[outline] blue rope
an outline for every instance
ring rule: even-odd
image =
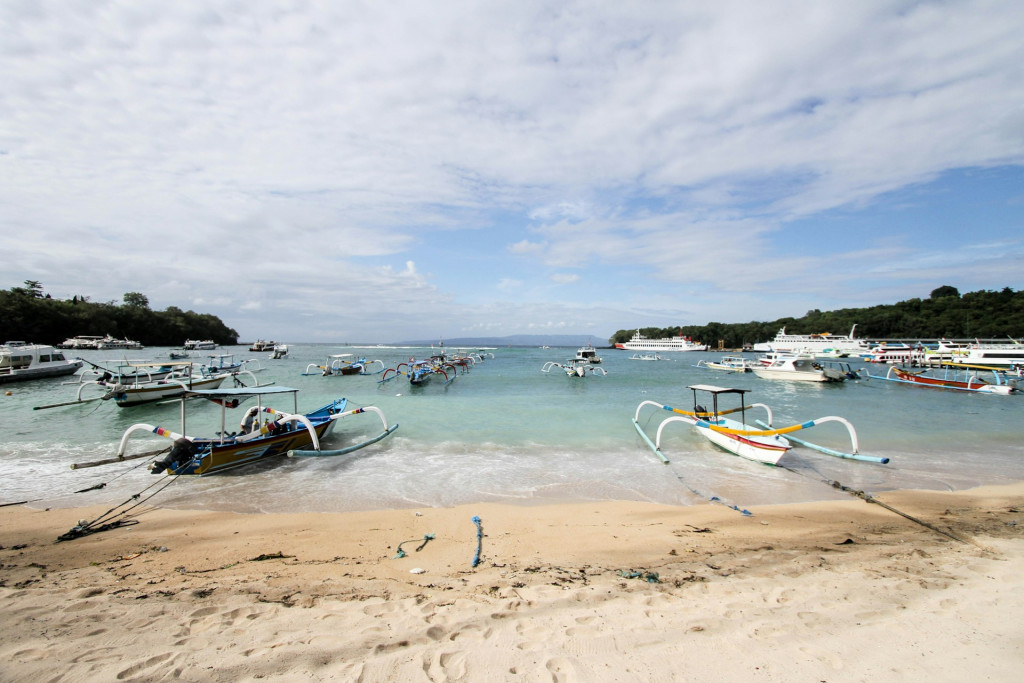
[[[482,528],[480,516],[475,516],[471,519],[477,527],[477,543],[476,552],[473,559],[472,566],[477,567],[481,560],[480,560],[482,541]]]

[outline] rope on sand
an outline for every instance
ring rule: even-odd
[[[472,563],[472,567],[477,567],[481,561],[480,557],[482,548],[482,535],[483,537],[481,520],[479,516],[474,516],[472,519],[477,528],[477,542],[476,551]]]

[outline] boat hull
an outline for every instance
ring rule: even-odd
[[[756,367],[751,369],[757,376],[766,379],[775,379],[796,381],[817,382],[822,382],[833,381],[826,377],[824,373],[816,371],[775,370],[770,368],[762,367],[760,368]]]
[[[76,362],[72,361],[66,365],[59,367],[35,368],[31,368],[23,370],[15,370],[11,372],[0,373],[0,384],[70,375],[76,372],[82,365],[81,361]]]
[[[294,431],[264,437],[251,442],[220,445],[215,443],[209,443],[205,453],[200,457],[198,466],[185,470],[183,474],[209,475],[250,464],[257,461],[273,457],[286,455],[290,450],[302,450],[312,444],[312,440],[306,428],[299,428]],[[331,420],[313,426],[319,440],[325,437],[333,430],[335,422]]]
[[[159,382],[152,385],[144,385],[129,387],[118,387],[112,388],[111,397],[119,407],[126,408],[179,397],[187,390],[204,389],[218,389],[228,375],[222,375],[215,377],[178,383],[174,382]]]
[[[993,385],[979,380],[967,381],[962,381],[931,377],[908,372],[893,368],[892,372],[902,381],[933,388],[942,388],[1008,395],[1015,392],[1014,387],[1007,385]]]
[[[784,438],[778,435],[770,436],[749,436],[723,433],[713,430],[708,427],[696,424],[697,431],[714,444],[724,450],[744,458],[765,464],[776,465],[779,461],[791,447],[790,443]],[[718,421],[717,425],[735,429],[754,431],[755,429],[737,422],[722,419]]]

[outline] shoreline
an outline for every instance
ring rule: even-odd
[[[56,544],[54,540],[82,519],[95,519],[110,506],[40,510],[14,506],[0,511],[0,603],[6,626],[0,645],[0,670],[5,680],[116,678],[124,680],[243,680],[301,675],[317,680],[689,680],[861,680],[881,676],[927,676],[935,680],[1013,680],[1024,631],[1019,615],[1024,604],[1024,482],[950,492],[911,490],[878,494],[878,500],[961,541],[859,499],[752,507],[750,518],[722,505],[674,506],[633,502],[514,505],[494,503],[368,512],[255,514],[149,509],[137,515],[139,523]],[[473,568],[478,539],[474,515],[480,518],[479,565]]]

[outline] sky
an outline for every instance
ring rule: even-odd
[[[605,339],[618,329],[772,320],[805,312],[896,303],[950,284],[962,292],[1024,287],[1024,2],[797,1],[389,1],[3,0],[0,11],[0,290],[35,280],[53,297],[122,302],[125,292],[144,293],[155,311],[171,306],[217,315],[245,341],[344,342],[570,333]]]

